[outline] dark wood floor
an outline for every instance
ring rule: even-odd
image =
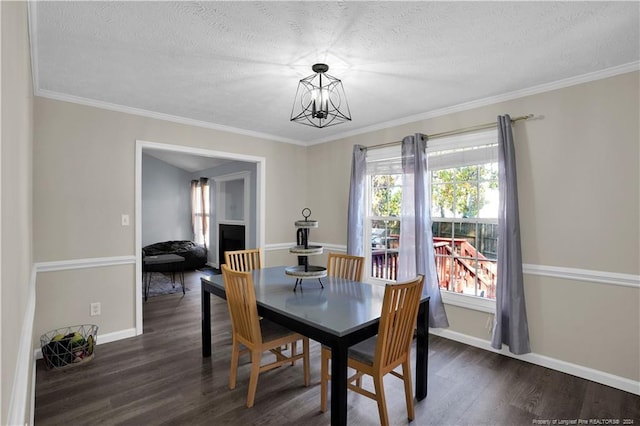
[[[227,386],[231,348],[230,325],[225,301],[212,297],[212,358],[201,358],[199,274],[195,272],[186,275],[187,293],[150,298],[144,307],[144,335],[98,346],[93,360],[84,365],[67,370],[49,371],[38,361],[36,382],[35,421],[37,425],[106,425],[117,424],[140,425],[328,425],[331,413],[321,413],[319,389],[320,347],[312,341],[311,349],[311,387],[303,387],[302,364],[282,367],[260,375],[255,405],[251,410],[245,407],[249,370],[248,359],[241,359],[236,390],[230,391]],[[601,424],[640,424],[640,397],[565,374],[437,337],[430,336],[429,397],[417,403],[415,425],[531,425],[543,420],[557,420],[556,424],[578,424],[578,420]],[[348,392],[349,425],[374,425],[379,423],[375,402],[357,394]],[[385,383],[391,425],[407,424],[403,390],[399,379],[389,376]]]

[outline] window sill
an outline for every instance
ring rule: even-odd
[[[495,314],[496,310],[496,304],[495,300],[488,299],[479,297],[446,291],[441,291],[443,303],[468,309],[490,313]]]

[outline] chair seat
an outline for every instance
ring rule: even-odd
[[[348,357],[355,360],[368,365],[373,365],[374,358],[377,340],[377,335],[376,335],[348,348]],[[326,345],[322,345],[322,348],[331,351],[330,347]]]
[[[353,359],[367,365],[373,365],[374,358],[378,336],[376,335],[350,347],[348,354],[349,358]]]
[[[291,330],[267,319],[263,318],[260,321],[260,325],[262,336],[263,342],[266,342],[282,338],[294,334]]]

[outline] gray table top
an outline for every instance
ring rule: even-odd
[[[294,293],[295,279],[284,274],[285,266],[257,269],[252,272],[256,294],[256,299],[258,304],[312,326],[323,330],[337,336],[343,336],[366,325],[374,323],[379,320],[384,294],[384,287],[361,282],[351,281],[328,276],[321,279],[324,286],[324,290],[317,279],[305,279]],[[224,288],[224,282],[221,274],[203,278],[219,288]]]

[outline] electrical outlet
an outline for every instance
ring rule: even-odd
[[[93,316],[97,316],[101,314],[101,304],[100,302],[90,303],[90,315]]]

